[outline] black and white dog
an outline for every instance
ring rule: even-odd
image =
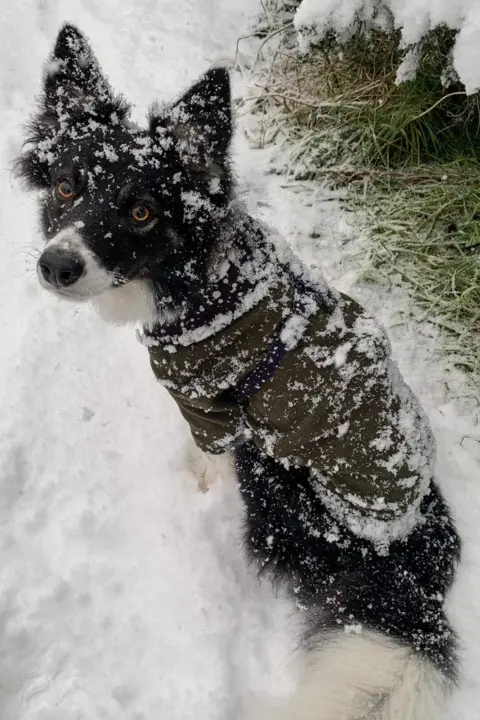
[[[46,245],[37,265],[40,284],[58,296],[76,301],[90,301],[114,321],[140,322],[149,338],[191,320],[190,343],[195,346],[195,313],[201,314],[212,333],[225,325],[225,317],[241,321],[243,307],[237,301],[242,287],[248,286],[250,300],[270,273],[273,259],[261,228],[247,216],[235,198],[228,154],[232,131],[228,72],[213,68],[173,106],[152,110],[146,130],[130,124],[127,104],[113,94],[82,34],[69,25],[62,28],[46,71],[40,109],[32,121],[26,148],[18,162],[20,174],[41,193],[41,222]],[[443,600],[453,580],[460,544],[447,508],[434,482],[424,487],[407,533],[394,536],[383,548],[335,514],[335,504],[323,502],[308,464],[281,462],[249,439],[248,430],[242,439],[232,438],[236,474],[246,508],[245,542],[248,554],[277,581],[286,582],[304,612],[306,627],[304,642],[308,668],[297,692],[274,716],[297,720],[438,720],[446,694],[457,675],[456,640],[444,613]],[[293,342],[292,333],[277,342],[269,357],[273,369],[263,368],[266,377],[256,376],[257,388],[269,381]],[[230,266],[237,269],[233,279],[216,286]],[[305,301],[297,329],[309,325]],[[375,447],[379,452],[394,441],[388,434]],[[348,428],[342,426],[334,440],[341,445]],[[318,367],[342,369],[337,357],[334,364],[325,361]],[[361,392],[361,377],[348,380]],[[240,352],[231,365],[243,360]]]

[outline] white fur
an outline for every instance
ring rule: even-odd
[[[164,317],[160,317],[157,311],[154,295],[149,282],[145,280],[134,280],[112,288],[115,276],[102,268],[97,258],[85,244],[78,227],[72,226],[61,231],[48,242],[46,247],[51,250],[71,251],[80,256],[85,264],[85,271],[82,277],[73,285],[63,288],[57,288],[46,282],[39,270],[38,273],[39,280],[42,286],[60,297],[74,301],[91,301],[94,306],[105,319],[117,324],[139,323],[150,328],[156,321],[173,320],[164,313]]]
[[[448,687],[448,681],[430,662],[422,658],[411,649],[381,634],[363,630],[359,633],[338,633],[323,639],[323,644],[310,654],[308,668],[298,690],[284,707],[270,716],[275,720],[438,720]]]
[[[123,285],[109,289],[91,299],[92,304],[103,318],[116,324],[139,323],[149,328],[158,320],[158,316],[154,296],[148,281],[144,280],[133,280]]]

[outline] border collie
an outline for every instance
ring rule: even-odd
[[[200,450],[230,456],[246,509],[245,544],[247,555],[276,582],[285,583],[303,612],[306,671],[296,692],[274,716],[291,720],[437,720],[444,700],[457,677],[456,638],[445,614],[444,599],[454,577],[461,546],[445,502],[433,478],[433,444],[426,420],[390,359],[390,348],[383,332],[358,304],[312,277],[269,230],[248,216],[236,198],[229,157],[232,126],[229,77],[226,69],[213,68],[171,106],[151,109],[146,129],[130,123],[128,104],[113,93],[84,36],[73,26],[62,27],[44,77],[44,90],[17,168],[32,188],[40,190],[41,224],[46,244],[37,264],[40,284],[62,299],[93,302],[112,321],[140,323],[154,372],[178,403]]]

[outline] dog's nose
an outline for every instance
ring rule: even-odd
[[[67,287],[73,285],[83,275],[85,268],[84,262],[81,257],[73,253],[68,252],[56,252],[52,250],[45,250],[40,257],[38,263],[39,269],[44,279],[49,283],[58,287]]]

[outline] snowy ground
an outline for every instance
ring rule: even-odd
[[[0,719],[10,720],[254,720],[253,706],[288,691],[293,682],[296,623],[291,604],[256,582],[245,565],[239,546],[241,507],[234,487],[220,483],[207,495],[198,494],[183,459],[189,436],[173,403],[155,383],[144,348],[137,344],[133,330],[108,327],[88,308],[60,304],[38,288],[29,252],[36,244],[33,200],[22,194],[9,169],[20,144],[20,125],[31,108],[43,63],[62,20],[73,21],[86,31],[112,83],[143,110],[154,97],[167,100],[221,55],[233,55],[237,37],[248,29],[248,15],[257,11],[257,0],[102,0],[4,0],[0,22],[0,177],[2,201],[0,205],[0,510]],[[430,328],[415,329],[403,322],[407,308],[403,292],[358,283],[358,253],[363,251],[353,221],[326,192],[309,188],[297,194],[277,175],[265,175],[271,151],[250,151],[241,130],[236,145],[240,175],[246,183],[248,205],[283,231],[307,260],[316,259],[333,282],[362,300],[389,328],[398,362],[428,411],[439,441],[439,478],[453,506],[465,544],[464,560],[451,602],[453,619],[462,638],[466,670],[444,720],[465,720],[480,717],[480,430],[477,426],[479,408],[461,380],[434,356]],[[237,77],[236,91],[243,93],[244,81]]]

